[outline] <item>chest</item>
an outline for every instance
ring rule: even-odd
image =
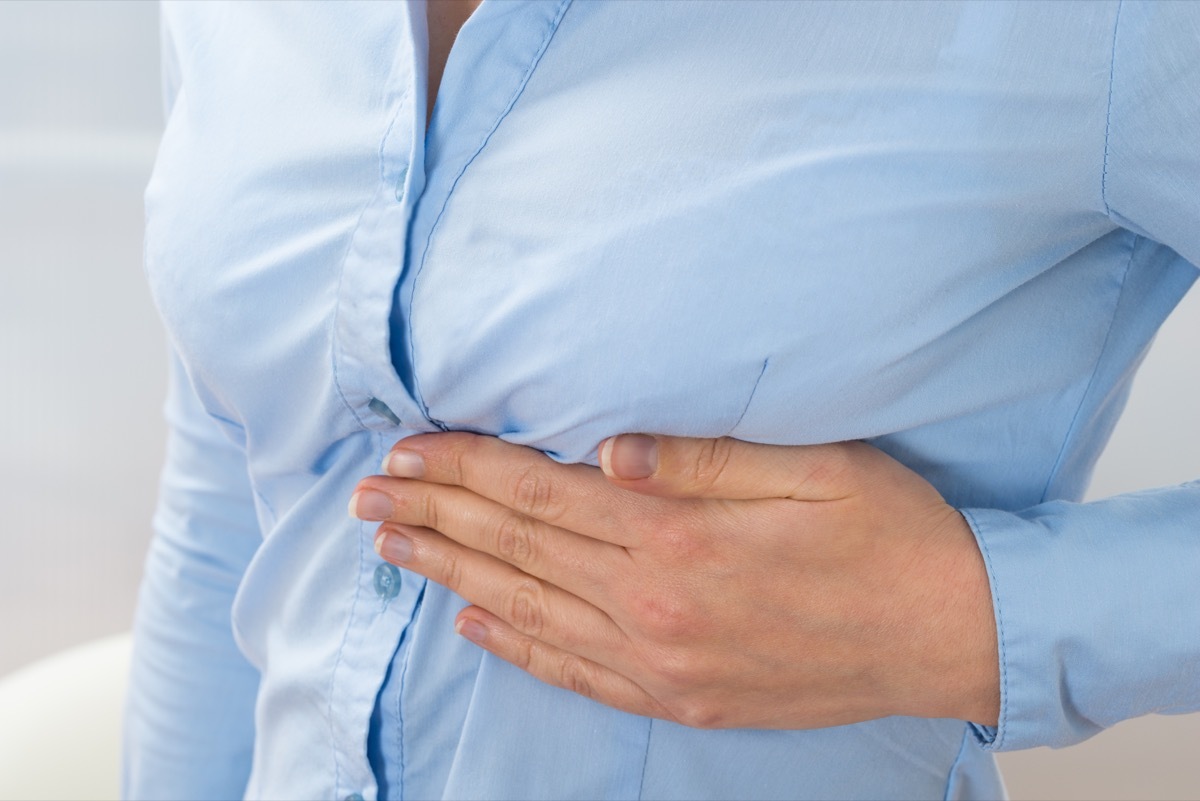
[[[190,44],[184,82],[149,194],[148,263],[155,292],[184,355],[212,387],[216,414],[260,421],[279,397],[266,375],[349,405],[363,420],[369,400],[383,398],[399,417],[498,434],[572,460],[586,459],[603,436],[629,430],[798,442],[876,436],[967,413],[996,396],[1060,389],[1088,365],[1111,306],[1100,302],[1032,377],[1006,369],[1017,344],[988,335],[999,327],[1035,342],[1054,330],[1060,304],[1098,285],[1094,261],[1071,261],[1110,227],[1088,204],[1103,111],[1103,49],[1066,19],[1028,19],[987,5],[988,25],[1008,25],[1042,56],[1018,62],[962,43],[979,39],[971,7],[873,7],[895,20],[867,19],[858,7],[799,4],[769,15],[753,4],[512,4],[482,7],[450,54],[428,133],[415,118],[414,89],[424,78],[411,20],[384,3],[278,17],[236,4]],[[974,395],[960,391],[989,370],[1000,378]]]

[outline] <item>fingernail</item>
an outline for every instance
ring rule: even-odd
[[[411,540],[406,536],[392,532],[382,532],[376,538],[374,544],[377,553],[386,560],[392,562],[401,562],[406,563],[411,561],[413,550]]]
[[[472,642],[478,645],[482,645],[486,639],[488,634],[487,628],[477,621],[470,619],[462,619],[456,625],[455,629],[457,633]]]
[[[391,499],[386,495],[380,492],[372,490],[361,490],[352,495],[348,509],[350,516],[369,521],[380,521],[388,519],[393,513],[394,509]]]
[[[382,464],[382,471],[386,474],[394,477],[407,478],[419,478],[423,476],[425,471],[424,461],[418,453],[406,450],[395,450],[384,456]]]
[[[609,438],[602,447],[599,456],[600,466],[605,474],[613,478],[629,480],[646,478],[654,474],[658,465],[658,455],[657,440],[652,436],[640,434],[627,434]]]

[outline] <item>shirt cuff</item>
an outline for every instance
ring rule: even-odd
[[[984,508],[960,510],[974,532],[987,569],[996,621],[1001,695],[998,726],[971,725],[977,743],[986,750],[1000,751],[1042,746],[1062,747],[1084,740],[1119,721],[1146,713],[1188,711],[1200,706],[1200,604],[1180,602],[1195,595],[1194,585],[1200,570],[1200,487],[1186,485],[1081,504],[1055,500],[1017,513]]]
[[[1012,711],[1008,655],[1009,645],[1005,624],[1007,598],[1012,582],[1002,581],[1001,576],[1008,579],[1005,561],[1008,541],[1012,538],[998,531],[1006,522],[985,510],[962,509],[961,513],[971,527],[985,562],[993,603],[998,644],[1000,687],[1000,709],[997,727],[970,723],[970,729],[978,744],[986,750],[998,751],[1003,749],[1009,733],[1008,720]],[[1019,707],[1013,715],[1014,722],[1019,716],[1020,711]],[[993,551],[1000,555],[999,566]],[[999,540],[993,546],[993,538]]]
[[[997,726],[970,725],[979,745],[989,751],[1013,750],[1044,745],[1064,745],[1086,739],[1103,729],[1080,715],[1069,720],[1069,710],[1061,708],[1065,700],[1053,688],[1067,668],[1055,652],[1061,643],[1071,639],[1070,628],[1087,629],[1083,606],[1069,587],[1073,581],[1069,573],[1078,569],[1073,560],[1053,552],[1069,545],[1055,540],[1052,531],[1014,513],[984,509],[960,510],[973,530],[985,562],[992,595],[998,643],[1001,699]]]

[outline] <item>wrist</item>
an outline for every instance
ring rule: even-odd
[[[936,614],[932,615],[933,630],[929,634],[922,680],[925,702],[919,714],[924,717],[951,718],[989,726],[997,725],[1000,708],[1000,674],[996,622],[986,564],[969,524],[957,510],[951,509],[938,535],[945,560],[939,560],[936,599]]]

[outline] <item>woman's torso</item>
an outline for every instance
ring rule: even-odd
[[[397,438],[418,431],[468,428],[539,448],[564,461],[591,461],[602,438],[629,430],[793,444],[867,438],[927,476],[954,505],[1023,508],[1049,497],[1077,497],[1121,405],[1135,361],[1195,273],[1177,258],[1112,224],[1101,196],[1115,4],[876,4],[488,2],[466,23],[452,51],[426,135],[423,20],[419,5],[198,4],[167,11],[181,80],[148,196],[147,268],[155,296],[204,405],[245,448],[265,541],[243,581],[233,619],[240,645],[262,672],[252,796],[373,795],[377,774],[394,797],[987,797],[1000,791],[993,767],[961,722],[894,719],[812,732],[698,731],[625,715],[544,685],[458,640],[451,625],[462,600],[410,573],[379,590],[370,527],[344,518],[345,499]]]

